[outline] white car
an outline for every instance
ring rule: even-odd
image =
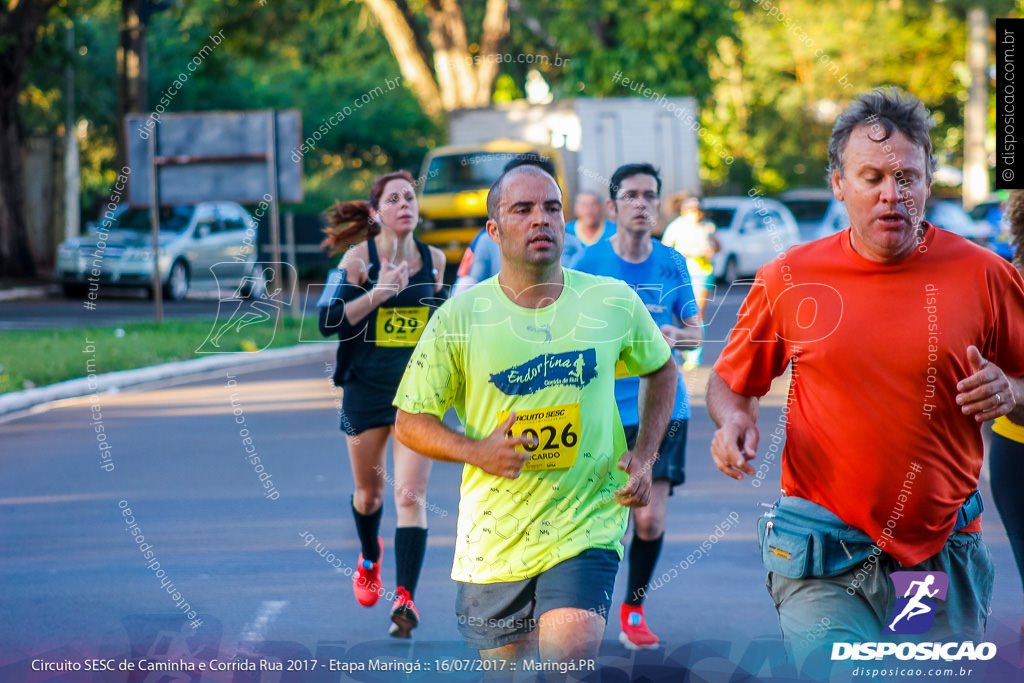
[[[993,231],[989,224],[976,222],[963,208],[961,204],[957,201],[942,199],[932,197],[926,203],[926,219],[934,225],[959,235],[980,245],[987,247]]]
[[[176,302],[184,299],[192,283],[216,283],[241,289],[244,296],[261,296],[266,283],[262,268],[256,264],[257,246],[257,223],[240,204],[232,202],[203,202],[198,204],[161,207],[159,240],[161,283],[165,297]],[[113,220],[101,221],[91,228],[90,235],[67,240],[58,247],[56,270],[66,296],[77,298],[84,295],[90,283],[97,282],[102,287],[144,288],[152,291],[153,255],[149,208],[130,208],[116,213]]]
[[[759,268],[801,241],[797,224],[791,212],[780,202],[762,197],[737,196],[733,197],[713,197],[702,200],[701,207],[705,220],[711,221],[716,227],[715,235],[720,247],[712,260],[714,276],[728,284],[740,277],[755,275]]]

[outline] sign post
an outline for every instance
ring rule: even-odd
[[[209,201],[235,201],[246,205],[270,201],[269,229],[274,278],[283,265],[280,235],[280,202],[302,202],[302,165],[281,157],[279,149],[298,148],[301,138],[301,114],[297,109],[230,112],[212,112],[153,115],[132,114],[125,117],[129,166],[132,170],[128,199],[130,206],[150,206],[154,258],[153,291],[156,322],[161,322],[163,317],[162,276],[159,265],[159,219],[161,206]],[[293,296],[298,284],[292,280],[290,287]],[[280,279],[283,287],[290,285],[283,274]]]
[[[267,166],[271,200],[270,205],[270,222],[272,262],[282,264],[280,235],[279,186],[277,168],[277,119],[275,110],[268,110],[267,115],[267,128],[268,132],[267,145],[268,162]],[[275,270],[272,281],[280,281],[287,286],[288,280],[283,273],[279,275]],[[280,330],[282,326],[282,318],[278,315],[276,323],[276,329]]]
[[[152,293],[154,305],[154,319],[159,326],[163,322],[163,292],[160,268],[159,221],[159,175],[157,171],[159,124],[154,127],[149,143],[150,157],[150,171],[149,184],[151,201],[150,218],[153,257],[152,286]]]

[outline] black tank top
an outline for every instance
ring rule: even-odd
[[[393,391],[397,388],[413,350],[429,317],[442,301],[440,294],[436,293],[436,277],[429,247],[418,240],[414,240],[422,261],[421,269],[409,275],[408,286],[371,311],[357,327],[364,328],[359,344],[356,344],[346,380],[375,385],[380,388],[388,387]],[[370,266],[365,287],[368,292],[378,281],[381,263],[375,242],[372,238],[367,243]]]

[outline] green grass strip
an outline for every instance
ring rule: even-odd
[[[225,352],[253,352],[264,349],[290,346],[302,342],[325,341],[318,331],[316,317],[301,319],[284,318],[283,329],[275,331],[273,321],[251,324],[226,332],[217,339],[219,346],[211,344],[211,336],[219,332],[220,324],[213,320],[167,321],[160,325],[150,322],[125,323],[120,325],[21,331],[0,331],[0,394],[108,372],[140,368],[163,363],[210,356],[202,351]]]

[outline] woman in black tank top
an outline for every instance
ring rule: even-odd
[[[331,224],[323,244],[344,255],[337,271],[332,273],[320,302],[320,330],[325,336],[340,335],[335,383],[343,388],[341,426],[344,430],[355,483],[352,508],[362,549],[352,584],[357,601],[366,607],[376,604],[381,594],[393,597],[391,636],[407,638],[420,619],[412,600],[425,553],[427,530],[425,495],[432,462],[393,438],[394,476],[386,470],[386,446],[395,421],[394,395],[412,351],[430,315],[439,306],[445,262],[443,253],[412,238],[419,216],[412,176],[402,171],[378,177],[372,187],[369,202],[338,203],[327,212]],[[378,534],[384,494],[389,485],[393,490],[398,517],[395,538],[396,592],[385,591],[380,577],[382,550]]]

